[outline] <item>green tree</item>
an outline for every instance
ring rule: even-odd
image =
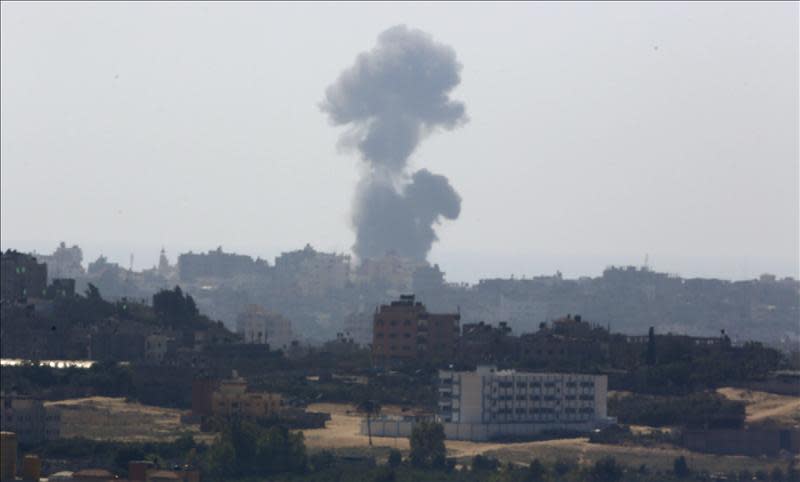
[[[530,482],[540,482],[544,480],[546,473],[546,469],[544,465],[538,459],[534,459],[530,464],[528,468],[528,475],[527,480]]]
[[[179,286],[175,286],[174,290],[162,290],[153,295],[153,309],[159,315],[163,316],[171,322],[181,322],[191,320],[198,316],[199,312],[191,295],[184,294]]]
[[[681,456],[675,459],[673,465],[673,471],[675,475],[680,478],[684,478],[690,475],[690,470],[686,461],[685,457],[681,455]]]
[[[357,409],[360,412],[366,415],[368,434],[369,445],[372,446],[371,429],[371,418],[379,414],[381,409],[380,405],[374,400],[364,400],[358,404]]]
[[[797,469],[795,460],[793,458],[789,463],[787,467],[786,474],[786,480],[789,482],[800,482],[800,471]]]
[[[292,433],[284,426],[273,426],[260,436],[256,444],[256,459],[260,467],[260,475],[288,472],[295,473],[303,473],[307,464],[307,457],[303,440],[302,432]]]
[[[648,340],[646,356],[646,362],[648,366],[654,366],[656,363],[656,345],[655,340],[654,327],[650,326],[648,333]]]
[[[395,471],[392,467],[382,466],[376,469],[373,479],[372,478],[373,482],[395,482],[396,476]]]
[[[614,457],[604,457],[597,461],[591,469],[590,472],[590,479],[594,482],[615,482],[621,479],[622,475],[622,468],[617,463]]]
[[[244,420],[233,420],[224,425],[220,437],[207,453],[206,462],[208,472],[217,477],[239,478],[254,476],[267,476],[282,473],[303,473],[307,467],[307,457],[302,433],[292,433],[284,426],[275,426],[265,429],[254,423]]]
[[[133,445],[131,446],[124,446],[117,451],[114,460],[114,465],[118,470],[127,471],[129,461],[141,460],[145,458],[146,454],[141,446]]]
[[[332,452],[328,450],[323,450],[309,456],[309,463],[313,471],[321,471],[329,468],[335,466],[336,462],[336,458]]]
[[[98,288],[93,284],[89,283],[87,288],[85,294],[87,300],[94,303],[98,303],[103,301]]]
[[[402,461],[402,456],[399,450],[392,449],[389,454],[387,463],[390,467],[395,468],[401,465]]]
[[[412,464],[418,467],[439,468],[444,467],[446,460],[445,436],[443,424],[427,421],[423,421],[414,425],[410,438],[410,457]]]
[[[223,439],[216,442],[209,450],[207,456],[207,471],[213,476],[221,478],[232,477],[236,476],[237,466],[237,462],[236,453],[232,443],[228,440]]]
[[[230,441],[234,449],[237,469],[236,467],[235,473],[242,475],[254,464],[257,452],[256,441],[259,436],[259,427],[251,422],[239,419],[233,419],[227,426],[223,432],[223,437]]]
[[[471,465],[473,471],[496,471],[500,464],[498,460],[494,458],[479,454],[474,456]]]
[[[196,447],[195,440],[191,434],[181,434],[173,443],[176,449],[182,453],[187,453],[192,449]]]
[[[576,468],[576,464],[568,460],[563,459],[559,459],[555,462],[554,467],[555,473],[560,477],[562,477],[572,470],[572,469]]]

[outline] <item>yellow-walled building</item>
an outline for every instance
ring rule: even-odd
[[[234,378],[221,381],[219,387],[212,395],[212,411],[215,416],[227,417],[238,416],[258,418],[266,418],[277,416],[283,407],[283,400],[280,394],[264,392],[247,392],[247,382],[234,374]]]

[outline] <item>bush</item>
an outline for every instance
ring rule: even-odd
[[[335,457],[333,453],[327,450],[322,450],[322,451],[311,455],[309,458],[309,464],[314,471],[322,471],[332,467],[335,465],[336,461]]]
[[[446,456],[444,426],[438,423],[424,421],[414,425],[410,439],[410,444],[411,450],[410,457],[412,464],[418,467],[437,468],[442,468],[445,466]]]
[[[209,451],[206,460],[206,468],[209,473],[219,478],[229,478],[254,477],[285,473],[304,473],[307,467],[307,458],[302,433],[291,433],[286,427],[276,426],[265,429],[254,423],[242,420],[233,420],[224,429],[219,440]]]
[[[563,459],[560,459],[555,462],[554,466],[554,470],[556,474],[560,477],[562,477],[577,467],[577,463]]]
[[[635,394],[627,396],[612,398],[608,400],[609,415],[617,417],[620,422],[630,424],[640,424],[652,426],[666,426],[683,425],[691,427],[712,428],[742,428],[745,417],[745,402],[728,400],[716,393],[702,392],[686,396],[668,397]]]
[[[590,479],[594,482],[615,482],[621,479],[622,475],[622,469],[616,462],[615,457],[604,457],[596,462],[590,471]]]
[[[373,479],[374,482],[394,482],[396,477],[394,469],[390,467],[383,466],[376,469]]]
[[[501,463],[495,458],[478,454],[473,457],[471,466],[473,471],[496,471]]]
[[[680,478],[684,478],[691,474],[688,465],[684,456],[679,456],[681,457],[676,458],[673,464],[673,471],[676,476]]]
[[[389,466],[394,468],[399,466],[402,462],[402,457],[401,452],[395,449],[392,449],[389,454],[387,462]]]
[[[173,442],[131,442],[99,441],[81,438],[73,438],[48,441],[40,445],[25,447],[25,451],[35,452],[45,459],[66,459],[71,460],[82,459],[91,466],[103,466],[125,474],[127,470],[129,461],[145,459],[149,457],[160,460],[185,461],[192,452],[203,452],[207,448],[203,445],[197,445],[191,436],[183,436]]]
[[[546,469],[542,463],[538,459],[534,459],[530,464],[528,470],[528,480],[531,482],[538,482],[543,481],[546,475]]]

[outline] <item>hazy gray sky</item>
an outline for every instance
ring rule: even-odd
[[[569,275],[595,274],[610,263],[640,264],[648,252],[656,269],[692,276],[746,277],[766,271],[798,277],[798,3],[779,3],[447,4],[106,3],[2,3],[1,210],[3,248],[51,251],[60,240],[82,245],[88,259],[102,252],[127,265],[127,253],[135,251],[137,267],[152,265],[162,244],[173,258],[179,251],[222,247],[268,258],[308,242],[323,250],[348,251],[355,238],[348,222],[360,161],[356,153],[336,150],[342,128],[331,126],[319,107],[326,89],[360,52],[373,48],[381,31],[399,23],[421,29],[454,48],[463,67],[461,83],[451,96],[465,103],[470,122],[459,129],[429,136],[411,158],[410,165],[446,175],[463,200],[460,219],[443,224],[430,258],[440,263],[450,279],[562,272]]]

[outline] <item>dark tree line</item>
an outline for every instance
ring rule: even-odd
[[[628,424],[639,424],[653,426],[676,426],[680,425],[692,428],[742,428],[746,416],[744,402],[728,400],[715,393],[702,392],[684,396],[657,396],[636,394],[608,399],[608,414],[615,417],[621,422]]]

